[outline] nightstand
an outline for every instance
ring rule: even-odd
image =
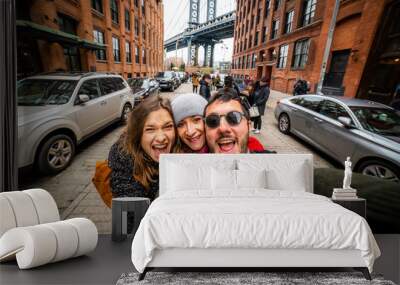
[[[131,234],[134,235],[139,226],[141,220],[144,216],[150,204],[150,199],[146,198],[138,197],[123,197],[119,198],[112,198],[112,241],[122,241],[126,239],[128,234],[128,220],[129,214],[133,219],[133,229]]]
[[[345,208],[350,210],[360,215],[361,216],[366,219],[366,199],[360,198],[354,198],[352,199],[331,199],[333,202],[338,204]]]

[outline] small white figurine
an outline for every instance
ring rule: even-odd
[[[347,157],[346,161],[345,162],[344,181],[343,179],[343,189],[352,189],[351,186],[352,172],[351,165],[352,167],[352,162],[350,161],[350,157]]]

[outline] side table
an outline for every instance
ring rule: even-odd
[[[345,208],[350,210],[356,213],[366,219],[366,199],[360,198],[354,198],[350,199],[332,199],[333,202],[338,204]]]
[[[120,198],[112,198],[112,241],[121,241],[125,240],[127,236],[128,220],[128,213],[131,213],[133,215],[134,223],[132,234],[135,234],[139,226],[141,220],[144,216],[150,204],[150,200],[148,198],[136,197],[124,197]]]

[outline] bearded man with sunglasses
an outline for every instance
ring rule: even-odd
[[[215,95],[206,106],[204,112],[205,124],[206,140],[211,153],[217,153],[229,154],[242,153],[246,153],[250,152],[248,147],[250,124],[251,123],[250,119],[249,112],[242,102],[239,96],[233,92],[223,91]],[[263,150],[265,151],[253,151],[259,153],[271,153],[271,151]]]

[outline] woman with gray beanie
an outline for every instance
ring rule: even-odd
[[[208,101],[201,96],[193,93],[178,94],[171,102],[171,105],[179,139],[178,146],[178,151],[193,153],[208,153],[208,149],[205,136],[205,128],[203,118],[204,109]]]

